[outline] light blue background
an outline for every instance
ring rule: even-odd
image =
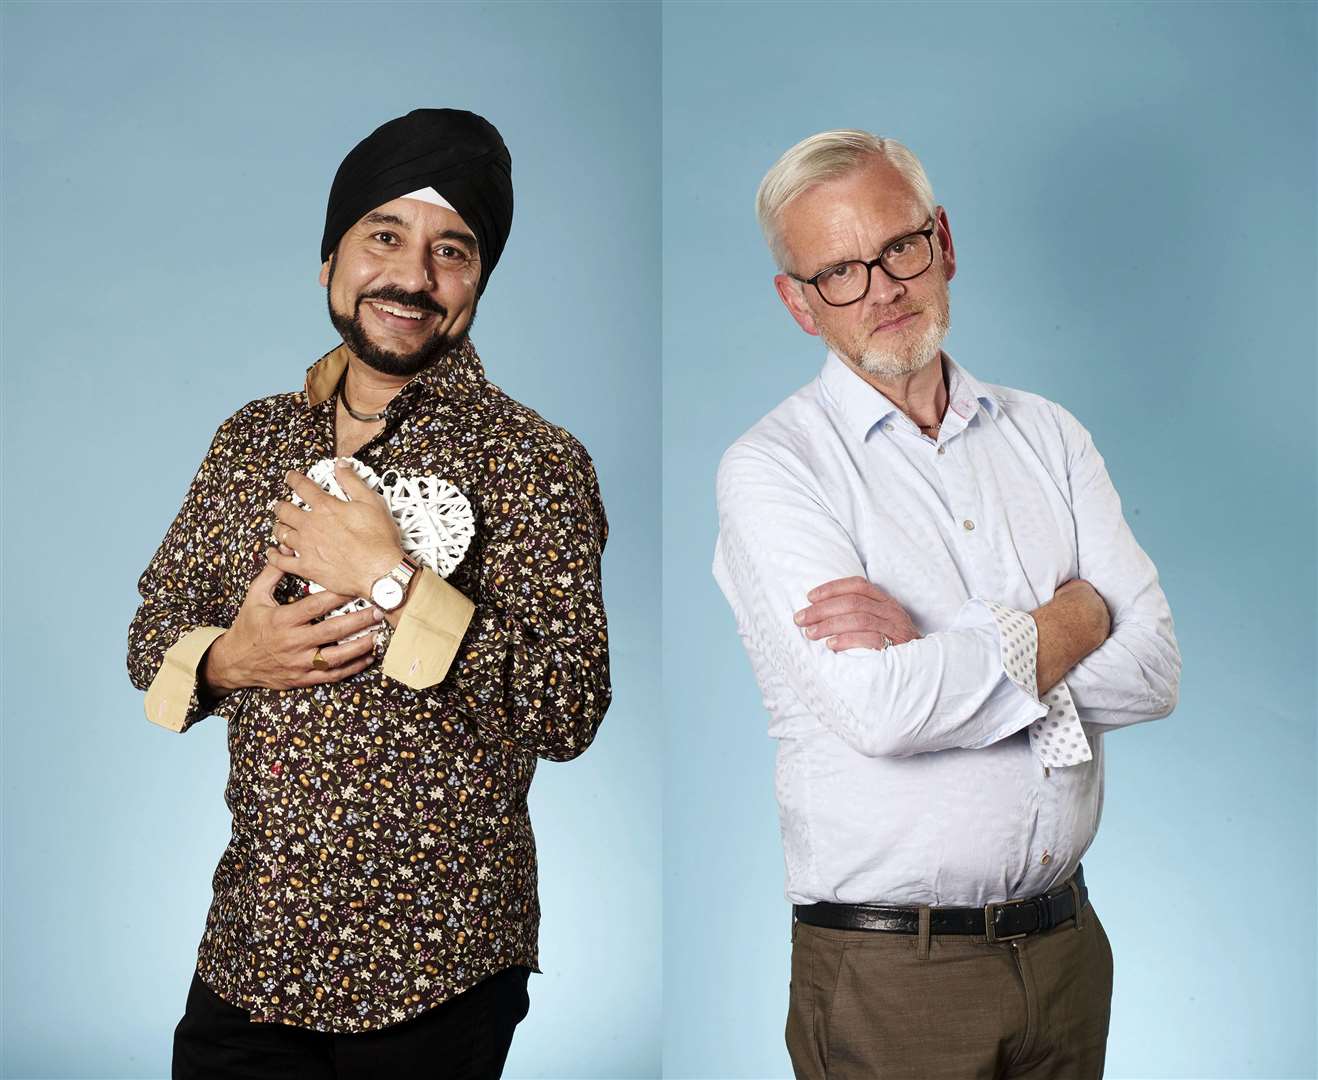
[[[1137,537],[1160,569],[1185,661],[1180,704],[1173,717],[1109,736],[1105,820],[1084,866],[1116,955],[1108,1077],[1314,1077],[1315,1071],[1314,437],[1315,369],[1315,9],[1313,5],[670,4],[664,14],[664,287],[665,1073],[671,1077],[788,1077],[784,1038],[790,944],[766,718],[729,611],[709,573],[714,537],[713,475],[720,454],[743,430],[817,373],[823,351],[791,321],[771,288],[772,264],[752,214],[756,184],[781,151],[814,131],[854,125],[902,140],[920,155],[949,218],[958,253],[948,351],[982,380],[1030,389],[1067,405],[1095,435]]]
[[[221,797],[227,767],[224,722],[213,717],[180,738],[148,723],[124,669],[137,578],[173,518],[217,424],[250,399],[301,388],[305,367],[337,342],[316,277],[327,190],[342,156],[377,125],[420,105],[471,107],[499,125],[513,155],[517,210],[509,244],[485,294],[474,335],[491,380],[578,436],[595,459],[612,530],[604,561],[616,700],[593,747],[576,763],[542,763],[530,800],[541,855],[542,967],[509,1061],[507,1076],[655,1076],[659,1068],[660,748],[658,721],[659,417],[659,11],[656,5],[3,4],[4,240],[4,1033],[5,1076],[165,1076],[229,819]]]

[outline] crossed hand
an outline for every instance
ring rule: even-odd
[[[317,620],[356,597],[367,595],[371,584],[398,563],[402,554],[398,528],[383,498],[362,481],[349,465],[336,464],[335,476],[348,501],[331,496],[301,472],[289,471],[284,479],[310,509],[300,508],[287,499],[276,504],[275,538],[280,548],[266,548],[267,562],[250,585],[234,624],[211,645],[204,658],[202,679],[211,692],[220,692],[252,686],[282,689],[342,681],[373,663],[372,634],[337,644],[361,630],[376,625],[383,615],[376,607]],[[274,599],[275,587],[286,572],[323,585],[326,591],[306,596],[286,605]]]
[[[287,499],[276,504],[275,541],[284,549],[290,549],[293,555],[267,548],[268,562],[284,571],[315,582],[330,591],[353,597],[368,596],[372,584],[398,564],[403,554],[398,527],[382,496],[370,488],[342,458],[335,464],[335,478],[349,501],[331,495],[300,472],[289,470],[284,479],[307,506],[301,509]]]
[[[865,579],[857,576],[829,581],[807,592],[808,606],[795,614],[794,620],[811,640],[825,640],[828,647],[835,651],[853,648],[883,649],[892,644],[902,644],[921,637],[909,615],[892,597]]]

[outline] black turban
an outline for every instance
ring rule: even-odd
[[[510,154],[495,126],[472,112],[450,109],[418,109],[384,124],[355,146],[339,167],[330,190],[320,260],[326,262],[345,232],[367,213],[384,203],[430,186],[450,204],[476,235],[482,260],[478,293],[482,292],[506,242],[510,230],[513,207]]]

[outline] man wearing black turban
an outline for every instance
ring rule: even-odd
[[[410,376],[453,347],[474,317],[476,304],[504,248],[511,224],[513,205],[510,155],[494,125],[472,113],[448,109],[419,109],[383,125],[356,146],[340,165],[331,189],[321,247],[322,285],[327,285],[331,320],[353,352],[369,366],[391,375]],[[443,272],[413,292],[391,281],[362,293],[352,314],[335,308],[333,282],[337,255],[346,235],[352,249],[371,249],[376,226],[394,225],[423,213],[436,222],[435,239],[452,241],[457,247],[441,265]],[[377,303],[367,314],[377,316],[375,330],[387,344],[375,344],[363,324],[360,301],[392,301],[409,309],[406,321]],[[423,292],[446,285],[456,311]],[[476,277],[474,295],[468,296],[472,275]],[[436,208],[424,211],[419,203]]]
[[[212,712],[229,719],[231,839],[219,866],[185,1014],[174,1033],[174,1078],[499,1076],[516,1026],[528,1010],[527,975],[538,968],[536,864],[526,797],[537,758],[572,759],[590,744],[611,698],[599,561],[608,530],[593,466],[581,443],[489,383],[468,334],[479,298],[506,244],[512,217],[511,157],[495,127],[472,112],[421,108],[381,126],[348,154],[332,182],[320,255],[331,320],[344,341],[308,369],[303,391],[252,401],[220,425],[180,512],[138,584],[143,599],[129,632],[129,669],[153,723],[182,732]]]

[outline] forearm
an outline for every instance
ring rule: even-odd
[[[1038,644],[1036,664],[1036,682],[1039,696],[1043,697],[1076,665],[1107,639],[1110,623],[1106,607],[1088,583],[1072,581],[1063,585],[1049,602],[1030,612],[1038,628]]]
[[[230,692],[241,687],[225,682],[226,676],[222,658],[222,642],[229,632],[227,630],[209,646],[197,667],[197,697],[204,708],[211,708]]]
[[[1082,710],[1085,727],[1092,732],[1127,726],[1165,717],[1173,711],[1178,699],[1181,659],[1169,617],[1146,624],[1131,618],[1120,621],[1104,644],[1080,661],[1067,675],[1066,681],[1076,705]]]
[[[790,580],[792,552],[766,554],[766,547],[747,544],[740,523],[725,513],[715,555],[714,575],[737,615],[740,630],[758,665],[766,665],[791,688],[808,711],[858,753],[876,757],[900,757],[952,748],[975,749],[1000,741],[1047,712],[1035,696],[1006,677],[1003,657],[1009,646],[987,603],[974,599],[965,602],[948,628],[882,650],[859,647],[833,651],[823,641],[810,638],[794,624],[793,613],[809,589]],[[827,576],[833,568],[819,568],[809,579]],[[838,557],[832,566],[850,570]]]
[[[561,631],[553,638],[500,613],[490,605],[479,606],[449,676],[436,691],[443,708],[469,721],[488,738],[506,740],[545,759],[559,761],[573,759],[589,748],[611,701],[607,631],[601,612],[581,611],[579,632]]]
[[[1134,580],[1113,578],[1112,591],[1118,598],[1113,604],[1111,632],[1102,643],[1067,672],[1066,683],[1077,707],[1083,711],[1084,721],[1090,732],[1130,725],[1164,717],[1174,709],[1178,695],[1181,661],[1169,607],[1150,562],[1146,564],[1143,576]]]
[[[539,756],[559,761],[576,756],[590,744],[610,701],[607,631],[601,588],[601,557],[608,529],[592,467],[581,449],[564,446],[536,460],[542,472],[504,476],[505,489],[491,494],[486,533],[467,559],[472,573],[457,573],[453,584],[426,568],[414,576],[406,601],[390,624],[382,673],[416,690],[429,690],[443,712],[478,729],[491,740],[507,740]]]
[[[1067,448],[1067,464],[1076,532],[1078,575],[1091,582],[1111,610],[1111,630],[1097,648],[1082,657],[1066,674],[1066,685],[1089,733],[1164,717],[1174,709],[1178,697],[1181,659],[1168,603],[1152,560],[1137,542],[1122,513],[1120,499],[1089,433],[1066,409],[1056,405],[1057,421]]]

